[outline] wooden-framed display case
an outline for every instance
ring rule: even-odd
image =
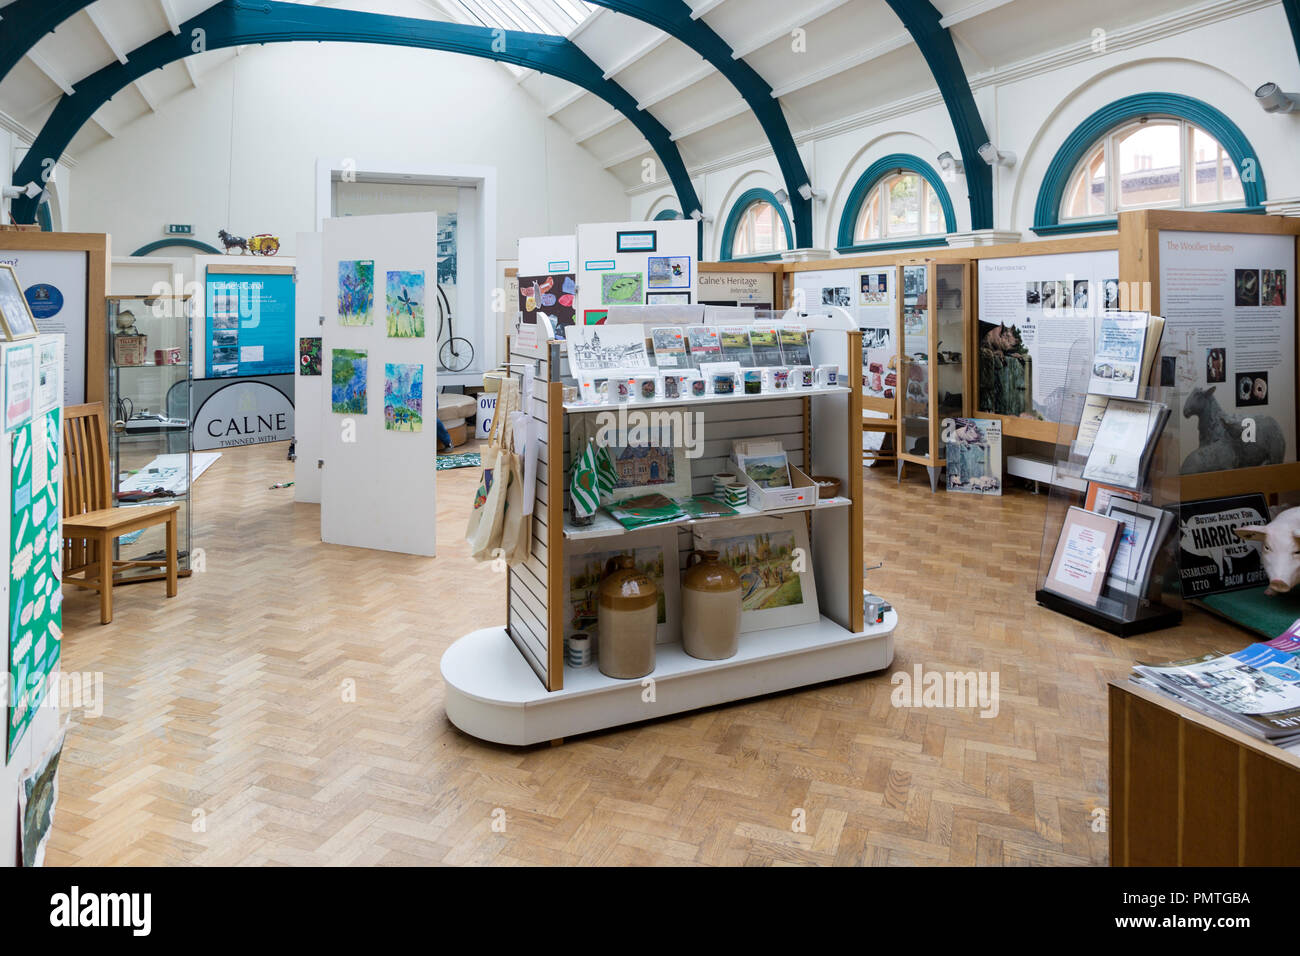
[[[458,640],[441,659],[448,716],[456,726],[480,738],[516,745],[535,743],[881,669],[892,661],[897,612],[890,610],[878,624],[863,621],[863,490],[861,454],[861,332],[851,329],[810,326],[813,364],[837,364],[845,374],[839,383],[786,394],[721,395],[595,407],[564,396],[565,385],[573,385],[560,342],[550,341],[528,350],[511,343],[511,369],[528,368],[535,374],[533,420],[540,445],[531,555],[508,570],[506,626],[478,630]],[[779,438],[791,462],[810,474],[841,478],[841,491],[833,498],[812,497],[799,507],[760,513],[745,505],[735,517],[690,520],[659,527],[673,534],[682,570],[697,533],[763,514],[800,518],[806,527],[818,606],[816,621],[741,633],[739,653],[725,660],[705,661],[688,656],[676,640],[657,645],[655,670],[642,680],[620,680],[602,675],[595,666],[575,668],[565,662],[564,639],[570,604],[565,561],[608,540],[612,549],[629,533],[602,514],[592,525],[578,526],[568,517],[569,438],[575,419],[602,410],[618,412],[622,409],[695,414],[703,439],[700,456],[691,463],[692,494],[710,494],[713,474],[724,471],[734,438]]]
[[[907,462],[926,467],[932,490],[936,490],[940,470],[945,464],[942,437],[944,419],[968,416],[971,405],[973,371],[970,340],[971,316],[971,264],[968,260],[942,261],[927,258],[898,266],[899,420],[898,476],[901,480]]]
[[[190,295],[124,296],[106,297],[108,400],[106,404],[112,489],[115,508],[166,503],[178,503],[178,574],[191,574],[191,396]],[[166,570],[151,566],[166,559],[164,528],[160,526],[115,541],[115,560],[138,563],[117,573],[119,583],[164,579]]]

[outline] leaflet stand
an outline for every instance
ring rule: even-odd
[[[1181,393],[1170,387],[1139,387],[1134,403],[1145,403],[1150,415],[1145,422],[1148,431],[1159,431],[1144,474],[1140,466],[1135,487],[1085,478],[1091,446],[1083,419],[1088,407],[1094,338],[1078,338],[1071,347],[1066,378],[1060,391],[1059,429],[1037,577],[1036,601],[1041,605],[1123,638],[1176,625],[1182,620],[1182,599],[1178,588],[1176,515],[1179,502],[1179,455],[1177,421],[1181,419]],[[1154,522],[1130,515],[1101,592],[1093,604],[1062,594],[1052,568],[1071,507],[1105,514],[1111,509],[1132,508],[1132,500],[1156,510]],[[1147,554],[1145,535],[1159,522],[1159,511],[1170,511],[1175,519],[1151,556]],[[1168,407],[1168,419],[1160,421]]]

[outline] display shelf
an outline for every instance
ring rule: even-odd
[[[822,386],[805,389],[791,389],[784,391],[747,395],[739,393],[728,395],[710,395],[672,399],[660,398],[617,403],[611,402],[600,404],[577,402],[564,402],[563,409],[567,413],[597,412],[620,408],[637,409],[743,403],[771,400],[784,400],[846,394],[851,390],[845,386]]]
[[[528,745],[878,670],[892,662],[897,615],[891,610],[881,622],[856,633],[823,616],[813,624],[745,633],[736,656],[720,661],[699,660],[686,654],[679,643],[657,645],[655,671],[641,679],[621,680],[604,676],[595,664],[584,668],[565,667],[563,689],[547,691],[503,628],[485,628],[458,639],[443,656],[440,667],[445,686],[447,716],[456,727],[478,738],[509,745]],[[653,682],[655,694],[644,694],[649,682]]]
[[[808,511],[819,511],[850,506],[853,502],[845,496],[816,500],[812,505],[792,508],[761,510],[746,504],[736,508],[737,514],[700,518],[684,517],[680,519],[635,529],[627,529],[606,513],[602,511],[593,516],[593,523],[585,526],[574,525],[567,511],[565,516],[564,537],[571,540],[584,540],[615,536],[636,531],[667,527],[689,527],[748,518],[780,515]]]

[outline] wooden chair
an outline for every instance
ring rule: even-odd
[[[115,569],[134,567],[166,568],[166,595],[173,598],[177,593],[178,563],[177,538],[178,504],[113,507],[105,414],[102,402],[68,407],[64,410],[63,515],[64,555],[64,583],[100,592],[101,625],[112,622],[112,592]],[[166,523],[166,561],[114,561],[114,541],[124,534]]]
[[[878,461],[897,461],[898,435],[899,421],[897,415],[897,398],[879,398],[864,396],[862,400],[863,411],[862,432],[884,432],[884,440],[880,449],[876,450],[863,448],[863,462]],[[886,414],[889,417],[878,417],[866,414],[867,411]]]

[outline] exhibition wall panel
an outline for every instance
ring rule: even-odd
[[[437,355],[429,319],[427,292],[436,274],[437,215],[432,213],[326,219],[322,239],[321,300],[327,314],[322,333],[322,372],[329,368],[331,388],[322,390],[322,440],[321,535],[324,542],[428,556],[435,554],[436,518],[435,490]]]
[[[296,457],[294,469],[294,496],[296,501],[320,504],[321,498],[321,470],[317,463],[321,455],[324,396],[327,380],[324,375],[324,356],[321,346],[325,313],[322,296],[322,236],[318,233],[300,233],[297,237],[297,278],[295,335],[298,363],[296,371],[294,436],[296,441]]]

